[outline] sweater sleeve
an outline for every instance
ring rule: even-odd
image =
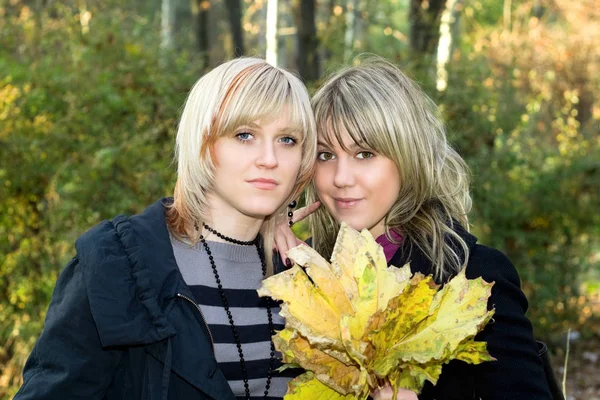
[[[121,358],[122,350],[103,350],[92,315],[82,274],[78,259],[74,258],[61,273],[56,284],[46,318],[44,328],[27,362],[23,373],[24,383],[15,397],[16,400],[43,399],[100,399],[105,396]]]
[[[495,307],[494,318],[475,339],[487,342],[488,350],[497,361],[483,363],[474,367],[474,383],[477,397],[486,400],[510,399],[515,400],[541,400],[552,399],[533,335],[532,325],[525,315],[528,307],[527,299],[521,289],[519,276],[511,261],[500,251],[479,245],[475,245],[465,272],[469,279],[481,277],[488,282],[494,282],[491,296],[488,303],[489,308]]]

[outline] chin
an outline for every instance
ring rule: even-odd
[[[364,229],[368,229],[366,224],[359,221],[345,220],[339,220],[339,223],[344,222],[351,228],[360,232],[361,231]]]
[[[259,219],[264,219],[274,214],[278,210],[278,206],[261,205],[254,207],[245,207],[239,210],[239,211],[248,216]]]

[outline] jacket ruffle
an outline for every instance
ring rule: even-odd
[[[148,263],[144,261],[130,219],[125,216],[119,216],[110,221],[106,221],[95,227],[79,238],[76,244],[77,254],[83,274],[92,315],[96,324],[101,343],[104,348],[111,347],[142,345],[154,343],[174,336],[176,332],[167,319],[159,303],[161,296],[152,282],[153,278]]]

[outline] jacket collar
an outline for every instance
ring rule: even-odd
[[[166,222],[165,206],[172,200],[167,198],[157,201],[140,214],[129,218],[122,215],[98,225],[80,237],[76,243],[77,254],[86,286],[91,313],[97,328],[103,348],[137,346],[144,345],[149,353],[190,383],[215,398],[234,398],[226,380],[216,366],[210,343],[202,325],[201,317],[192,304],[186,304],[177,294],[182,294],[193,300],[193,295],[181,276],[174,255]],[[194,351],[196,355],[188,355],[188,351]]]

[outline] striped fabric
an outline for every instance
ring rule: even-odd
[[[260,260],[255,246],[244,246],[208,241],[216,265],[242,346],[248,377],[251,399],[263,399],[269,362],[270,348],[268,321],[266,309],[266,299],[259,298],[256,291],[260,286],[262,275]],[[192,247],[173,238],[171,240],[177,263],[185,281],[191,289],[213,336],[217,362],[228,381],[235,395],[241,399],[245,398],[245,393],[239,357],[230,325],[219,295],[215,278],[206,253],[201,242]],[[292,369],[281,372],[274,372],[271,381],[268,399],[281,399],[287,390],[287,383],[300,372]],[[283,319],[278,315],[279,307],[273,307],[272,311],[275,330],[283,330]],[[281,366],[281,355],[277,352],[274,369]]]

